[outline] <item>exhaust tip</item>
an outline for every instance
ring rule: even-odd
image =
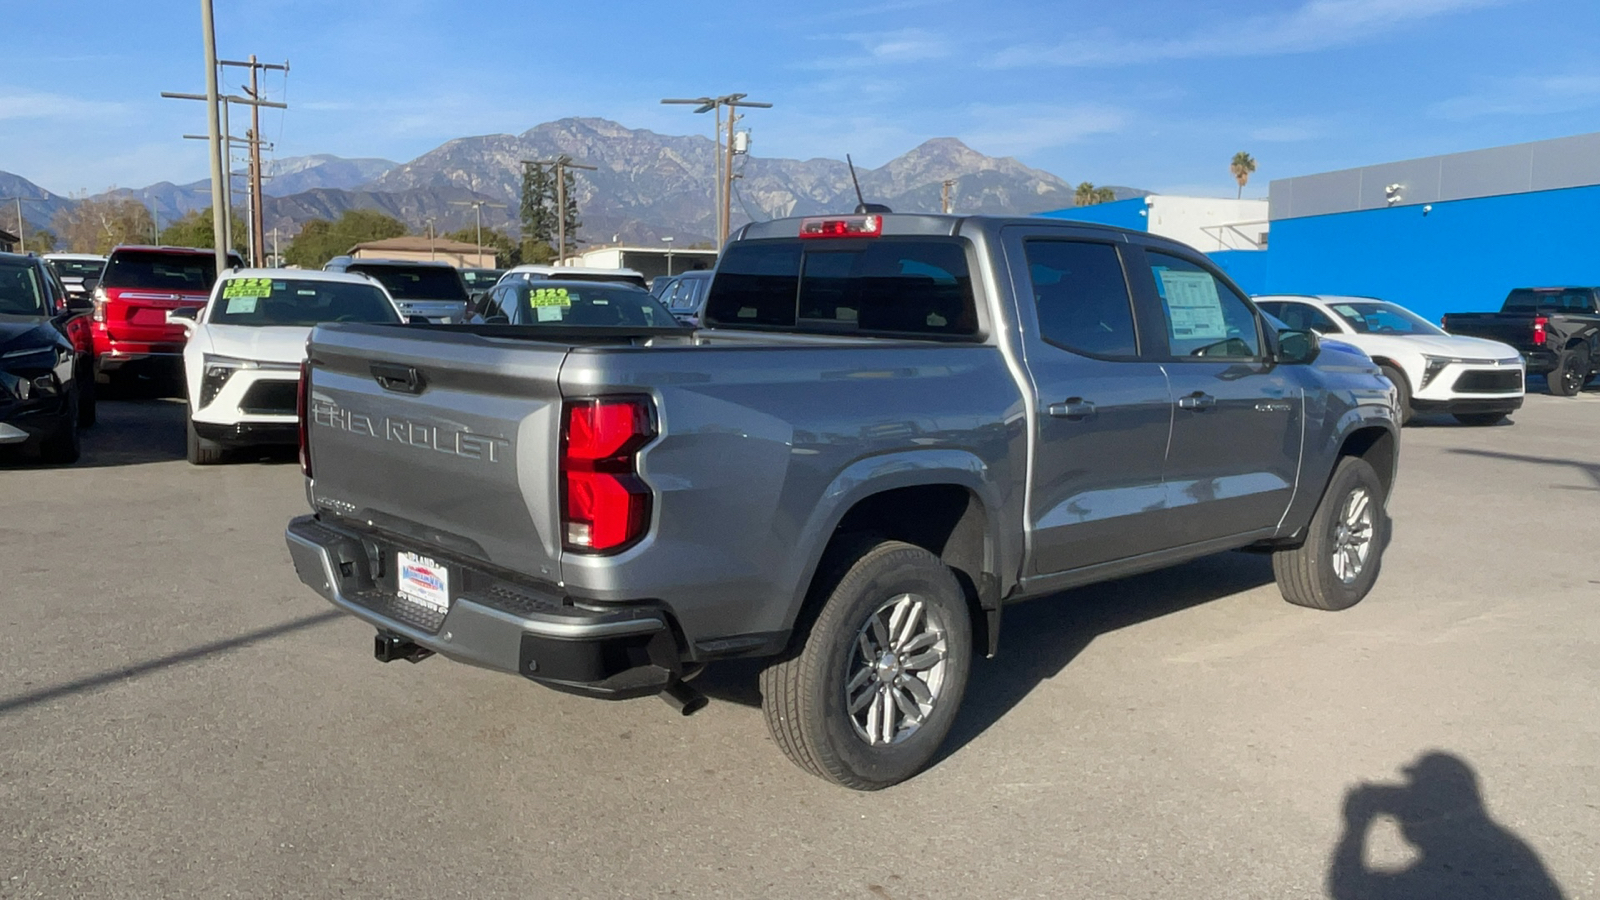
[[[708,698],[696,689],[681,681],[674,681],[663,689],[660,695],[662,699],[684,716],[689,716],[699,711],[709,704]]]

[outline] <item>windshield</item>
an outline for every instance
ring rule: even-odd
[[[509,301],[517,306],[509,320],[513,323],[539,325],[546,324],[591,327],[680,327],[675,318],[644,289],[623,285],[569,283],[553,285],[547,281],[521,284],[512,289]]]
[[[60,278],[98,278],[105,265],[105,260],[52,259],[46,261]]]
[[[385,286],[392,296],[398,300],[468,301],[461,278],[453,268],[432,266],[365,265],[356,263],[350,265],[348,271],[369,274]]]
[[[158,251],[120,251],[113,254],[105,266],[105,273],[101,282],[105,287],[192,292],[198,293],[209,292],[216,279],[215,256],[209,253],[173,253]]]
[[[1572,289],[1514,289],[1508,296],[1501,311],[1510,312],[1558,311],[1565,310],[1588,311],[1595,309],[1592,288],[1576,288]]]
[[[0,263],[0,314],[7,315],[38,316],[47,315],[44,298],[38,272],[33,265]]]
[[[397,324],[401,321],[393,306],[380,289],[372,285],[286,278],[248,277],[227,279],[208,316],[211,324],[263,327],[268,326],[310,326],[326,322],[347,322]]]
[[[1443,330],[1408,310],[1395,304],[1378,301],[1361,301],[1357,302],[1330,302],[1329,307],[1347,323],[1356,333],[1381,335],[1445,335]]]

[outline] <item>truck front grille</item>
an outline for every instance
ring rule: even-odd
[[[1454,387],[1454,391],[1466,393],[1515,393],[1523,390],[1523,378],[1520,370],[1512,369],[1500,371],[1479,370],[1466,372],[1457,378]]]

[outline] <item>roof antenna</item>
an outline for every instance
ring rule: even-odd
[[[858,198],[858,205],[855,210],[855,214],[889,213],[893,211],[888,206],[881,204],[869,204],[864,199],[851,156],[847,152],[846,157],[855,191]]]

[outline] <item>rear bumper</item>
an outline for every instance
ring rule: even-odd
[[[1539,350],[1522,350],[1521,352],[1527,372],[1541,374],[1550,372],[1557,368],[1561,356],[1553,349],[1541,349]]]
[[[525,677],[553,688],[605,699],[622,699],[658,693],[681,675],[679,650],[665,611],[643,605],[601,611],[581,608],[543,586],[511,582],[427,547],[401,547],[386,535],[322,522],[313,515],[292,519],[284,535],[300,580],[338,608],[377,627],[454,660]],[[442,614],[399,597],[394,588],[394,555],[401,548],[429,554],[450,570],[451,592],[449,610]]]

